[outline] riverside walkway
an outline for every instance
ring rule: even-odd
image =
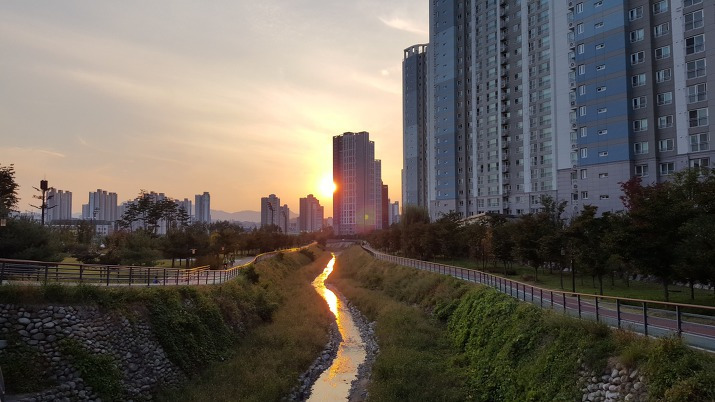
[[[715,307],[596,295],[541,288],[521,282],[512,280],[477,270],[400,257],[380,252],[364,244],[363,249],[377,259],[404,266],[450,276],[463,280],[488,286],[522,301],[527,302],[542,308],[561,312],[570,316],[601,322],[611,327],[625,329],[648,336],[657,337],[679,336],[688,345],[715,353]]]
[[[213,270],[208,266],[202,266],[188,269],[184,268],[173,268],[93,264],[85,264],[35,261],[7,259],[0,259],[0,284],[37,285],[54,283],[68,285],[121,286],[173,286],[196,285],[214,285],[223,283],[232,279],[239,275],[241,269],[258,262],[272,257],[281,252],[299,251],[316,243],[312,243],[305,246],[288,249],[278,250],[251,257],[239,259],[234,266],[223,269]]]

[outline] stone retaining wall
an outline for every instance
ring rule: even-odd
[[[97,394],[85,383],[76,367],[72,366],[71,357],[63,355],[59,342],[64,338],[74,339],[91,353],[111,356],[122,374],[122,385],[127,400],[149,400],[153,391],[160,385],[178,383],[184,376],[179,368],[169,361],[164,351],[152,333],[148,321],[140,317],[128,318],[116,312],[104,312],[95,307],[51,306],[24,307],[0,304],[0,339],[16,339],[39,352],[50,364],[49,379],[58,385],[50,389],[31,395],[26,395],[19,399],[23,401],[84,400],[100,400]],[[7,346],[7,342],[0,341],[0,355]]]

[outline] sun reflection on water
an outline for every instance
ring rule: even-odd
[[[338,303],[338,299],[336,295],[331,290],[326,288],[325,282],[330,274],[333,270],[336,259],[334,253],[331,260],[328,263],[323,272],[314,280],[313,285],[319,293],[326,301],[330,310],[335,316],[339,324],[340,323],[339,314]]]

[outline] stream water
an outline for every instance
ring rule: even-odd
[[[323,297],[336,318],[339,331],[342,337],[342,341],[338,349],[337,355],[328,369],[322,373],[313,386],[309,401],[325,401],[348,400],[351,383],[357,377],[359,365],[366,359],[366,349],[357,327],[345,303],[333,292],[325,286],[325,281],[333,270],[336,259],[334,255],[323,271],[312,283],[318,293]]]

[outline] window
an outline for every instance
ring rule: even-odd
[[[671,54],[671,49],[669,45],[658,48],[655,49],[655,58],[658,60],[662,59],[669,58]]]
[[[684,15],[684,26],[686,31],[689,30],[703,27],[704,22],[703,21],[704,18],[703,9]]]
[[[692,37],[686,38],[685,42],[686,46],[686,55],[688,55],[703,52],[704,50],[704,34],[699,34],[701,35],[696,35]]]
[[[601,64],[596,67],[596,70],[599,71],[605,70],[606,66],[605,64]]]
[[[644,29],[641,28],[630,32],[630,42],[632,43],[636,42],[641,41],[644,39]]]
[[[648,127],[647,119],[638,119],[633,121],[633,131],[635,132],[639,132],[646,131]]]
[[[689,139],[690,147],[691,152],[705,151],[709,150],[709,133],[700,133],[698,134],[690,135]]]
[[[653,30],[653,36],[657,38],[665,35],[669,33],[670,31],[670,24],[669,22],[665,22],[654,27]]]
[[[665,163],[661,163],[659,166],[660,175],[669,175],[674,173],[674,163],[672,162],[669,162]]]
[[[635,165],[635,176],[642,177],[647,177],[648,175],[648,165],[644,164],[642,165]]]
[[[598,178],[599,176],[599,179],[607,178],[609,174],[607,173],[599,173]]]
[[[693,103],[702,101],[707,100],[707,83],[702,83],[694,85],[687,87],[688,99],[688,103]]]
[[[585,95],[586,93],[586,87],[585,85],[581,85],[580,87],[579,85],[579,94],[581,95]]]
[[[582,179],[586,179],[587,177],[587,169],[581,169],[580,172],[580,178]]]
[[[582,64],[578,66],[578,71],[579,75],[584,75],[585,73],[585,67],[587,67],[583,64]]]
[[[597,29],[601,28],[605,25],[604,24],[603,22],[596,22],[598,23],[594,24],[594,28]]]
[[[581,199],[588,199],[588,192],[586,191],[581,191]]]
[[[600,1],[595,1],[594,3],[594,7],[598,7],[602,6],[603,2],[603,1],[598,0]]]
[[[579,115],[581,116],[585,116],[587,112],[586,106],[580,106],[579,109]]]
[[[576,13],[582,13],[583,11],[583,3],[580,3],[576,4]]]
[[[637,142],[635,143],[634,144],[634,154],[647,154],[649,149],[648,148],[648,142]]]
[[[706,75],[706,59],[701,59],[695,60],[686,63],[687,78],[690,79],[701,77]]]
[[[610,196],[606,194],[603,194],[598,197],[602,200],[611,198],[610,197]]]
[[[581,158],[587,158],[588,156],[588,148],[581,148],[580,150],[580,154]]]
[[[604,43],[600,43],[595,46],[595,49],[598,50],[605,48],[605,44]]]
[[[666,0],[660,0],[662,1],[657,1],[653,6],[653,14],[656,15],[668,11],[668,1]]]
[[[646,84],[646,77],[645,73],[643,73],[632,76],[632,86],[635,87],[642,86]]]
[[[597,88],[597,92],[602,92],[606,91],[607,87],[605,86],[600,86],[598,87]]]
[[[579,54],[583,54],[585,51],[585,45],[583,44],[579,44],[577,47],[577,53]]]
[[[580,127],[580,136],[583,137],[587,137],[587,127]]]
[[[582,23],[578,23],[576,29],[577,27],[576,32],[578,34],[580,34],[584,33],[584,28]]]
[[[633,21],[642,18],[643,14],[643,8],[644,7],[640,6],[629,10],[628,14],[629,18],[629,21]]]
[[[662,116],[658,117],[658,129],[663,129],[668,128],[673,126],[673,117],[672,115],[668,115],[666,116]]]
[[[672,151],[674,150],[674,140],[672,139],[663,139],[658,142],[658,146],[659,152],[663,152]]]
[[[607,112],[607,108],[605,107],[601,107],[603,108],[598,108],[597,111],[600,115],[600,113],[605,113]]]
[[[706,126],[709,124],[708,117],[708,108],[700,108],[702,109],[689,110],[689,128]]]
[[[672,103],[672,92],[666,92],[664,93],[660,93],[656,95],[657,102],[656,102],[658,106],[666,105]]]
[[[709,167],[710,165],[710,158],[698,158],[690,160],[690,167],[694,168]]]
[[[631,65],[642,63],[645,61],[644,51],[638,51],[640,52],[633,53],[631,54],[630,59]]]
[[[598,135],[605,135],[609,132],[608,131],[607,129],[600,129],[602,130],[598,130]]]
[[[603,151],[599,152],[599,157],[604,157],[608,156],[608,151]]]
[[[660,83],[671,80],[671,70],[672,69],[668,68],[666,69],[660,70],[655,73],[655,78],[657,83]]]
[[[684,0],[683,3],[683,5],[684,7],[688,7],[697,4],[701,4],[703,0]]]
[[[641,96],[632,99],[632,106],[633,110],[639,109],[641,108],[645,108],[647,103],[647,99],[646,96]]]

